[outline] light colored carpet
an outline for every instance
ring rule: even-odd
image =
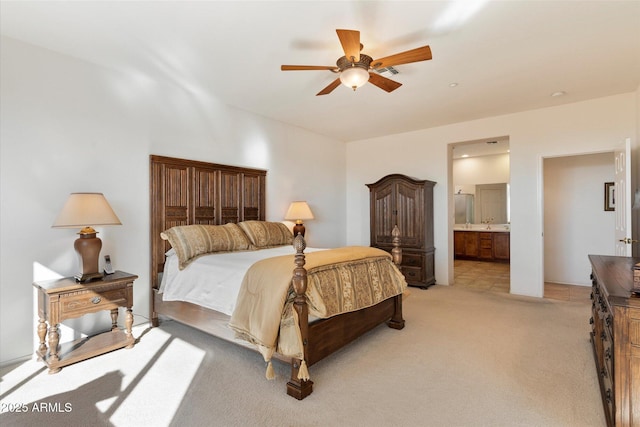
[[[34,360],[2,370],[0,425],[77,426],[103,425],[124,426],[545,426],[604,426],[605,422],[589,338],[590,304],[529,298],[457,287],[435,286],[426,291],[413,289],[404,304],[406,328],[399,332],[382,325],[339,352],[309,368],[315,391],[302,402],[285,395],[285,385],[290,367],[275,362],[277,381],[264,380],[264,366],[258,354],[174,322],[165,322],[158,328],[135,328],[140,341],[132,350],[120,350],[63,368],[59,374],[49,376],[41,363]],[[28,413],[6,413],[10,404],[24,404]],[[44,402],[49,412],[33,412],[34,406]]]

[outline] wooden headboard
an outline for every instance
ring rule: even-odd
[[[220,225],[231,222],[235,223],[246,220],[265,220],[265,192],[266,170],[223,165],[190,160],[150,155],[150,204],[151,284],[156,290],[159,286],[159,275],[163,270],[166,252],[170,247],[169,243],[161,239],[160,232],[177,225],[204,224]]]

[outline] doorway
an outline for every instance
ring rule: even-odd
[[[545,290],[549,284],[559,284],[580,286],[590,288],[591,284],[589,274],[591,267],[588,258],[588,254],[615,255],[615,245],[613,237],[615,229],[615,212],[607,210],[605,203],[605,195],[606,183],[614,181],[614,152],[605,152],[543,158],[543,262]]]
[[[509,137],[498,137],[450,144],[449,150],[450,196],[452,246],[453,250],[450,257],[450,284],[495,292],[510,293],[510,225],[509,192],[510,170]]]

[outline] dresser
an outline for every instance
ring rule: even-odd
[[[640,258],[593,255],[588,255],[592,268],[592,298],[591,337],[605,414],[608,426],[640,426],[640,298],[631,294],[633,283],[633,264],[640,262]]]
[[[400,268],[410,286],[425,288],[435,284],[434,258],[433,189],[436,183],[432,181],[415,179],[401,174],[393,174],[384,177],[372,184],[366,184],[370,192],[370,245],[390,252],[392,248],[392,232],[395,225],[399,226],[402,251],[402,262]]]

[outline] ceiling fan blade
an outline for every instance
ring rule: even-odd
[[[375,72],[370,72],[369,75],[370,75],[369,82],[378,87],[386,91],[387,92],[391,92],[403,85],[402,84],[387,78],[380,75]]]
[[[338,78],[335,80],[321,91],[320,92],[316,94],[316,96],[325,95],[330,93],[341,84],[340,78]]]
[[[361,48],[360,41],[360,31],[351,30],[337,29],[336,31],[347,59],[353,62],[360,62],[360,52]]]
[[[281,70],[283,71],[306,70],[322,70],[339,71],[339,69],[335,66],[319,66],[297,65],[281,65]]]
[[[391,66],[433,59],[429,45],[417,48],[389,56],[374,60],[371,63],[371,67],[376,69]]]

